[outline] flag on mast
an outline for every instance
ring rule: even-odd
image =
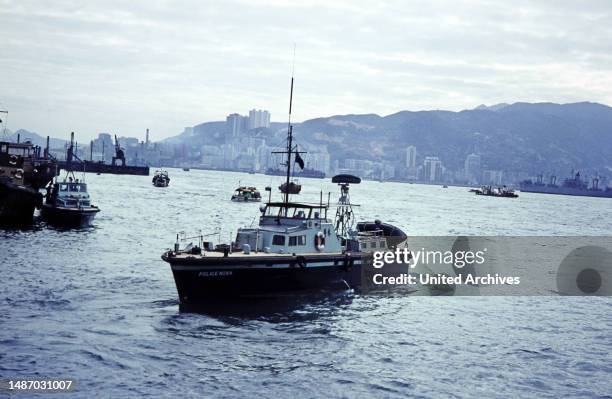
[[[299,165],[301,169],[304,169],[305,164],[303,159],[301,157],[299,153],[300,152],[296,152],[296,155],[295,162]]]

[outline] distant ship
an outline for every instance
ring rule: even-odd
[[[324,172],[308,168],[302,170],[293,174],[294,178],[295,177],[320,178],[321,179],[325,178],[326,176]],[[268,168],[265,173],[267,175],[280,176],[284,176],[286,173],[286,171],[276,168]]]
[[[587,180],[582,178],[580,172],[572,173],[572,177],[565,178],[561,186],[556,184],[556,176],[551,176],[549,183],[544,183],[541,175],[538,176],[535,182],[531,180],[526,180],[520,183],[520,191],[525,192],[579,196],[602,197],[612,198],[612,190],[608,187],[604,189],[599,188],[599,178],[593,178],[590,187]]]
[[[71,135],[70,144],[66,152],[66,160],[58,162],[59,168],[69,171],[77,171],[93,173],[140,175],[149,176],[149,166],[132,166],[126,165],[125,152],[120,146],[116,134],[115,137],[115,154],[112,158],[112,164],[107,164],[102,161],[93,162],[93,144],[90,145],[90,160],[81,160],[76,154],[74,138],[74,131]]]

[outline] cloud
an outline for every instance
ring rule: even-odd
[[[405,109],[465,109],[484,103],[527,101],[573,102],[587,100],[611,104],[612,60],[612,6],[607,0],[578,3],[567,1],[398,1],[374,2],[342,1],[245,1],[205,3],[198,1],[165,2],[123,1],[85,2],[69,1],[41,2],[3,0],[0,9],[0,100],[11,113],[11,129],[25,128],[65,138],[73,130],[86,139],[103,130],[142,137],[147,126],[158,139],[176,134],[185,127],[209,120],[221,120],[230,112],[245,112],[253,107],[269,109],[274,120],[285,121],[293,44],[297,42],[295,120],[345,113],[369,113],[388,114]]]

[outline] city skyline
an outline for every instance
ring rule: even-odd
[[[414,113],[406,112],[383,118],[373,115],[350,115],[321,118],[293,125],[301,149],[308,151],[305,163],[330,173],[349,173],[372,179],[392,179],[474,184],[485,183],[515,182],[543,174],[566,176],[573,170],[578,170],[591,177],[601,177],[607,182],[611,177],[608,166],[609,152],[608,128],[612,122],[612,108],[592,103],[581,103],[560,105],[521,103],[455,113],[443,111]],[[278,165],[270,162],[269,152],[283,146],[287,124],[269,124],[270,111],[252,109],[227,115],[225,121],[208,122],[185,128],[181,134],[167,141],[157,141],[154,134],[144,140],[134,137],[118,135],[131,163],[154,165],[235,170],[261,171]],[[105,133],[102,140],[95,139],[93,155],[86,151],[88,143],[80,134],[75,136],[82,158],[100,160],[105,147],[107,162],[114,142],[111,134]],[[51,138],[51,147],[60,158],[65,150],[65,141]],[[45,138],[21,131],[21,140],[33,140],[37,145],[45,146]],[[572,155],[549,151],[563,145]]]
[[[374,113],[385,116],[402,110],[448,109],[454,111],[505,102],[568,102],[591,101],[612,105],[612,74],[608,28],[612,23],[612,8],[608,2],[581,4],[483,1],[415,3],[301,2],[276,1],[268,2],[199,3],[168,4],[128,3],[6,2],[0,12],[0,34],[4,38],[0,63],[0,109],[9,109],[9,130],[21,128],[66,139],[72,130],[89,139],[100,131],[132,136],[148,127],[157,139],[173,136],[185,128],[206,120],[223,120],[229,110],[263,107],[282,120],[287,111],[293,44],[297,43],[293,121],[340,114]]]

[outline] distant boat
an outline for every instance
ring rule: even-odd
[[[186,167],[185,168],[184,166],[183,171],[190,171],[190,168]]]
[[[231,198],[232,202],[261,202],[261,195],[257,188],[255,187],[239,186],[235,191]]]
[[[513,190],[506,187],[506,186],[494,188],[491,186],[484,186],[480,189],[471,190],[477,195],[490,196],[499,197],[516,198],[519,196]]]
[[[299,194],[301,191],[301,185],[297,183],[292,181],[291,183],[290,181],[288,186],[286,182],[279,186],[279,190],[283,193],[295,194]]]
[[[152,182],[155,187],[168,187],[170,180],[169,176],[167,171],[163,170],[157,170],[154,175]]]
[[[443,185],[442,188],[448,188],[448,185]]]

